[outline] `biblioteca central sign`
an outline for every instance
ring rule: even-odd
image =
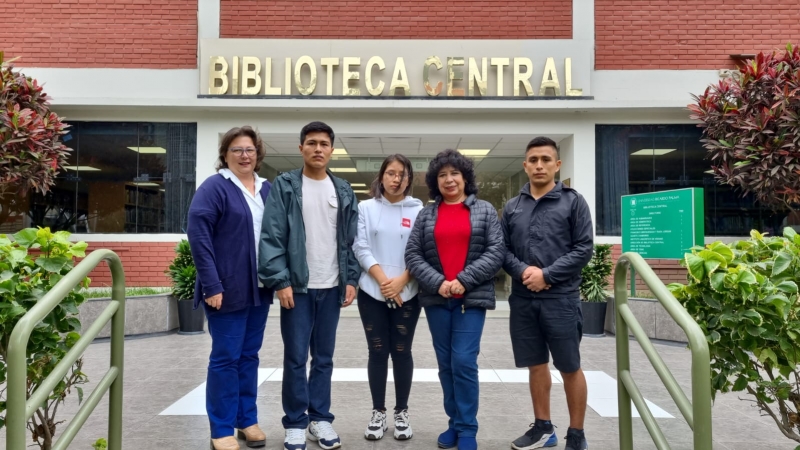
[[[511,55],[541,53],[538,45],[525,41],[481,41],[435,41],[393,41],[336,41],[219,39],[201,42],[201,96],[270,96],[417,97],[575,97],[587,95],[581,83],[588,82],[587,68],[580,67],[577,83],[573,73],[573,58],[560,48],[539,57]],[[369,51],[385,45],[387,51],[381,55]],[[427,48],[443,53],[423,53]]]
[[[558,68],[553,57],[548,57],[544,63],[544,74],[535,92],[532,82],[533,63],[531,58],[523,57],[510,58],[504,57],[476,58],[428,56],[423,63],[421,79],[412,80],[409,76],[404,57],[396,57],[389,72],[385,60],[380,56],[371,56],[362,67],[362,57],[323,57],[318,60],[306,55],[296,59],[286,58],[283,62],[284,73],[282,83],[276,84],[273,72],[273,58],[267,57],[263,59],[253,56],[234,56],[230,59],[220,56],[210,56],[209,68],[208,95],[291,95],[294,91],[301,95],[382,96],[410,96],[412,83],[421,83],[427,95],[434,97],[442,95],[449,97],[486,97],[488,92],[489,67],[495,75],[496,96],[532,96],[537,94],[544,96],[582,96],[582,89],[572,87],[572,58],[564,58],[562,69],[566,83],[562,90]],[[333,83],[334,73],[341,72],[342,85]],[[507,71],[512,74],[511,87],[504,86]],[[319,86],[322,82],[320,75],[324,77],[325,86]]]

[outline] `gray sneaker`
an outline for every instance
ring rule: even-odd
[[[511,443],[511,448],[517,450],[528,450],[547,447],[554,447],[559,443],[555,431],[555,427],[551,425],[551,430],[549,431],[540,427],[534,423],[530,425],[531,428],[523,435]]]
[[[411,427],[410,427],[408,410],[406,409],[394,413],[394,418],[395,423],[394,432],[394,438],[398,440],[407,440],[412,438],[413,434]]]
[[[386,412],[374,409],[372,413],[372,417],[365,432],[365,438],[368,440],[379,440],[383,437],[384,433],[388,428]]]

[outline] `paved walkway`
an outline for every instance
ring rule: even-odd
[[[202,397],[210,340],[209,335],[185,336],[172,334],[126,340],[124,427],[124,449],[208,449],[209,433]],[[343,317],[340,322],[334,363],[336,368],[332,391],[334,424],[346,449],[436,449],[436,435],[446,428],[447,419],[442,409],[442,396],[436,375],[436,363],[426,319],[421,318],[414,344],[415,365],[417,369],[409,403],[414,436],[411,441],[397,442],[389,435],[379,442],[366,441],[362,435],[370,416],[371,404],[366,376],[367,354],[365,339],[359,318]],[[523,433],[534,419],[524,372],[514,367],[506,318],[489,318],[486,323],[479,361],[481,374],[479,447],[483,449],[508,449],[511,441]],[[614,337],[584,339],[582,346],[583,366],[589,381],[589,407],[586,419],[586,434],[592,450],[618,449],[618,420],[616,416],[615,350]],[[793,449],[797,444],[784,438],[769,418],[761,416],[751,403],[738,400],[739,395],[719,395],[713,409],[714,449],[761,449],[766,450]],[[278,319],[270,317],[261,354],[261,379],[258,400],[260,423],[268,435],[267,449],[282,449],[280,387],[282,346]],[[674,449],[692,449],[691,431],[638,346],[631,343],[633,373],[644,395],[662,418],[657,419]],[[683,345],[658,344],[657,348],[685,390],[690,391],[690,353]],[[103,400],[69,449],[89,450],[96,439],[107,435],[107,400]],[[92,382],[86,388],[87,394],[108,367],[109,342],[91,344],[85,356],[85,370]],[[564,391],[555,372],[552,393],[553,422],[558,427],[559,449],[563,449],[568,420]],[[634,419],[635,449],[655,449],[640,419]],[[66,420],[77,410],[77,400],[73,395],[60,410]],[[392,407],[393,391],[390,384],[387,395],[387,406]],[[5,433],[0,431],[0,448],[5,448]],[[308,443],[309,450],[319,448],[315,443]]]

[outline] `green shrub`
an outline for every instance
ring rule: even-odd
[[[184,239],[176,245],[176,256],[168,268],[167,273],[172,282],[173,294],[176,298],[180,299],[190,300],[194,298],[196,277],[196,267],[193,260],[188,240]]]
[[[800,235],[790,228],[785,228],[783,237],[769,237],[752,230],[750,239],[727,244],[719,242],[692,249],[682,262],[688,270],[688,284],[672,284],[668,286],[673,295],[681,302],[706,335],[711,356],[712,392],[746,391],[753,396],[758,407],[772,418],[785,436],[799,442],[800,376],[797,366],[800,361],[800,309],[797,280],[800,275]]]
[[[593,255],[589,263],[582,269],[581,274],[582,280],[579,289],[581,297],[584,301],[591,302],[605,302],[608,296],[609,277],[612,272],[611,251],[612,245],[606,244],[596,244],[594,247]]]
[[[0,383],[6,383],[8,347],[10,336],[18,321],[60,280],[74,267],[74,258],[85,256],[86,242],[71,243],[68,239],[71,233],[63,231],[52,233],[49,228],[40,229],[28,228],[13,235],[13,242],[5,235],[0,235]],[[27,350],[27,394],[28,398],[42,383],[80,337],[81,325],[78,318],[78,306],[86,300],[79,290],[88,287],[90,280],[86,277],[46,318],[35,327],[30,337]],[[27,424],[34,441],[43,449],[50,449],[59,422],[55,422],[56,410],[73,388],[77,390],[79,404],[82,400],[83,392],[79,385],[88,381],[82,370],[82,359],[78,359],[44,404],[39,407]],[[0,401],[0,427],[5,426],[5,388]]]

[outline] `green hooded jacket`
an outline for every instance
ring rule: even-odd
[[[306,239],[302,208],[302,168],[280,174],[274,181],[265,203],[259,247],[258,277],[266,287],[278,290],[291,286],[294,293],[306,293],[309,279],[309,274],[306,255]],[[344,180],[334,176],[327,170],[329,177],[333,182],[338,199],[337,236],[337,247],[339,271],[340,303],[345,301],[346,285],[357,287],[361,269],[352,248],[357,232],[358,214],[357,201],[350,185]]]

